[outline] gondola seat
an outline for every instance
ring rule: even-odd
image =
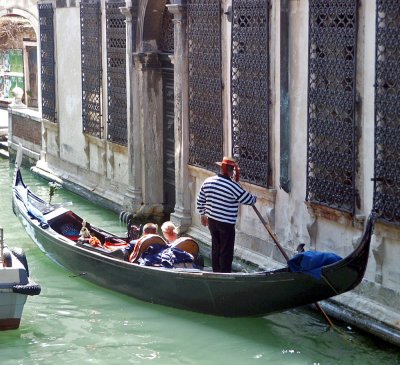
[[[133,263],[138,261],[142,254],[152,245],[161,245],[166,247],[167,249],[168,245],[164,239],[160,236],[155,234],[148,234],[139,239],[139,240],[135,246],[133,251],[129,257],[129,262]]]
[[[192,256],[196,258],[199,254],[199,247],[197,243],[193,238],[189,237],[180,237],[171,244],[171,248],[177,248],[181,250],[191,254]]]

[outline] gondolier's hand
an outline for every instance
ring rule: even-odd
[[[208,225],[208,217],[205,215],[201,215],[201,223],[202,225],[207,227]]]

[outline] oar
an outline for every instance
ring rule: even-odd
[[[273,231],[269,225],[262,216],[254,204],[252,206],[255,212],[274,241],[279,250],[286,260],[287,261],[289,261],[289,258],[287,254],[279,243],[275,233]],[[333,328],[335,328],[334,324],[333,323],[323,309],[319,304],[317,301],[316,303],[314,303],[318,310],[321,312],[325,319],[328,324]]]

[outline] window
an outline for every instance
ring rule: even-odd
[[[101,17],[100,2],[97,0],[82,0],[80,6],[81,43],[82,88],[82,110],[83,132],[102,139],[102,129],[101,118],[102,114],[101,95],[102,67],[101,69]]]
[[[375,164],[374,193],[374,210],[378,212],[379,218],[389,223],[400,225],[400,147],[399,143],[400,137],[400,12],[398,0],[377,0],[376,56],[375,75]]]
[[[241,179],[262,186],[267,186],[268,174],[269,120],[269,0],[233,0],[231,63],[231,83],[232,139],[233,156],[235,156],[241,168]]]
[[[56,122],[55,97],[55,71],[54,48],[54,36],[53,13],[53,9],[52,4],[46,3],[38,4],[39,19],[40,27],[41,73],[41,82],[42,104],[42,117],[52,122]]]
[[[221,52],[220,0],[188,0],[188,38],[189,76],[189,164],[205,168],[209,170],[216,170],[215,161],[220,161],[223,154],[223,120],[222,105]]]
[[[126,31],[125,16],[120,12],[119,7],[125,7],[125,1],[114,0],[106,3],[106,33],[107,55],[107,83],[108,115],[107,140],[123,145],[127,145],[127,104],[126,81]]]
[[[315,203],[353,214],[355,210],[356,145],[355,128],[356,63],[357,29],[357,0],[309,0],[309,52],[308,109],[307,173],[307,183],[306,200]]]

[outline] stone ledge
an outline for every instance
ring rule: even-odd
[[[348,292],[321,302],[319,303],[328,315],[352,325],[364,331],[372,334],[382,339],[395,345],[400,346],[400,314],[383,305],[368,298],[360,296],[352,292]]]

